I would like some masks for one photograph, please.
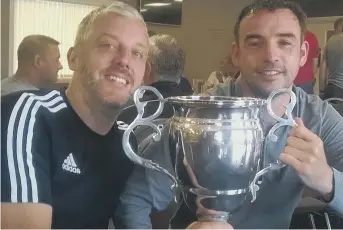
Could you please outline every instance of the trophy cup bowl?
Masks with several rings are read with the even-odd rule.
[[[290,93],[291,101],[285,115],[290,116],[289,110],[295,106],[295,96],[293,92],[287,89],[275,91],[267,100],[247,97],[192,96],[171,97],[164,99],[154,87],[144,86],[135,91],[134,98],[138,113],[137,117],[127,128],[123,136],[123,147],[126,154],[132,161],[144,167],[159,171],[168,175],[175,182],[172,188],[176,193],[181,192],[183,199],[191,210],[196,211],[199,221],[228,221],[231,215],[237,212],[247,198],[249,191],[252,196],[251,203],[256,199],[261,176],[270,171],[281,168],[285,165],[276,162],[262,169],[261,161],[263,157],[263,146],[264,136],[260,114],[262,108],[267,107],[269,114],[280,122],[277,126],[289,125],[294,126],[294,120],[285,120],[276,116],[271,109],[272,98],[278,93]],[[160,141],[162,127],[154,125],[153,121],[163,110],[164,103],[170,103],[174,108],[174,114],[169,123],[169,134],[176,146],[175,161],[175,172],[169,172],[156,163],[138,156],[132,149],[129,143],[129,135],[138,126],[149,126],[156,131],[154,141]],[[143,102],[139,100],[147,89],[157,95],[159,102],[159,107],[153,115],[143,118],[144,108],[148,102]]]

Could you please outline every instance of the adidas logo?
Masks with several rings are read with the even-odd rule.
[[[80,174],[81,172],[79,168],[77,166],[74,160],[73,154],[71,152],[66,159],[65,159],[63,164],[62,165],[62,169],[73,173]]]

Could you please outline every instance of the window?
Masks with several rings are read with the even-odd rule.
[[[91,11],[97,7],[95,6],[54,1],[40,0],[14,0],[14,13],[13,18],[14,22],[13,35],[13,67],[12,74],[17,70],[17,49],[20,43],[25,36],[33,34],[40,34],[49,36],[60,42],[59,49],[60,47],[61,58],[60,60],[64,68],[59,73],[60,77],[71,77],[72,72],[68,67],[67,58],[66,58],[68,50],[73,45],[78,25],[85,16]]]

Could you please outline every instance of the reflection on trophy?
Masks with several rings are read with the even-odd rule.
[[[174,181],[173,190],[180,192],[188,207],[196,213],[200,221],[230,221],[230,217],[240,209],[247,197],[251,197],[251,203],[256,199],[260,183],[264,183],[261,179],[263,175],[283,167],[284,165],[278,162],[273,163],[263,168],[262,162],[263,158],[263,147],[264,135],[260,110],[266,107],[269,114],[280,122],[269,132],[274,132],[277,127],[287,125],[291,126],[295,125],[291,113],[294,107],[296,98],[294,93],[286,88],[273,92],[267,100],[245,97],[188,96],[172,97],[164,99],[154,87],[144,86],[135,91],[134,100],[138,113],[137,117],[127,128],[123,137],[123,148],[128,157],[137,164],[166,174]],[[152,122],[162,113],[165,102],[171,104],[175,111],[174,116],[169,121],[169,134],[176,146],[174,172],[169,172],[156,163],[138,156],[133,150],[129,143],[129,135],[137,126],[149,126],[155,130],[154,141],[159,141],[161,137],[161,128]],[[273,112],[271,106],[273,97],[281,93],[289,93],[292,101],[286,107],[286,115],[288,119],[277,117]],[[143,118],[144,108],[148,102],[141,102],[140,99],[146,91],[153,91],[159,99],[159,107],[153,115]],[[278,139],[274,135],[274,140]],[[250,192],[251,196],[247,196]]]

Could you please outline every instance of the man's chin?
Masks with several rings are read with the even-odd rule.
[[[249,85],[249,86],[251,90],[255,96],[260,98],[267,99],[271,93],[272,93],[280,89],[287,89],[291,88],[291,85],[264,85],[266,86],[261,85],[253,87]]]
[[[121,108],[125,107],[128,103],[129,97],[125,97],[119,98],[121,97],[116,97],[114,98],[105,98],[104,100],[104,104],[110,107],[115,108]]]

